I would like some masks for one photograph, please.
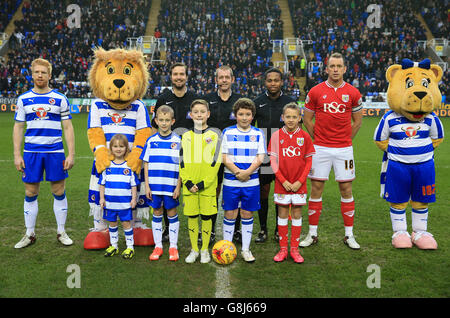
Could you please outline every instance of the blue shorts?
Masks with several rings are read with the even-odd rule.
[[[162,207],[160,206],[164,206],[165,209],[169,210],[173,208],[175,208],[179,205],[179,201],[178,199],[174,199],[170,196],[166,195],[158,195],[152,194],[152,200],[148,199],[148,204],[154,209],[158,209]]]
[[[119,217],[120,221],[131,221],[132,219],[132,209],[120,210],[111,210],[104,208],[103,211],[103,219],[104,219],[111,222],[116,222],[118,217]]]
[[[43,181],[44,170],[45,172],[45,181],[59,181],[67,178],[68,174],[67,170],[64,170],[65,154],[63,153],[44,153],[24,152],[23,157],[25,165],[24,171],[22,175],[22,181],[26,183],[37,183]]]
[[[252,212],[257,211],[261,208],[260,201],[260,186],[246,187],[237,187],[223,186],[222,204],[222,208],[226,211],[238,209],[239,207],[245,210]],[[239,202],[241,205],[239,206]]]
[[[384,199],[389,202],[396,203],[404,203],[410,200],[425,203],[435,202],[435,172],[434,159],[423,163],[413,164],[406,164],[390,160],[387,167],[386,174],[386,182],[385,186]]]

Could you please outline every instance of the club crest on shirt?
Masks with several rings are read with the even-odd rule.
[[[349,100],[349,95],[347,95],[343,94],[342,97],[342,101],[344,102],[348,102]]]
[[[211,137],[207,137],[205,140],[206,143],[209,144],[213,141]]]
[[[39,117],[35,119],[39,120],[44,120],[50,118],[47,115],[47,113],[52,109],[49,107],[41,107],[43,106],[36,108],[33,107],[32,109],[36,114],[36,116]]]
[[[49,104],[54,105],[55,103],[55,99],[54,98],[50,98],[48,101]]]
[[[177,143],[173,142],[171,145],[171,149],[176,149],[177,147]]]
[[[124,169],[123,172],[124,175],[129,175],[131,171],[129,170],[131,169]]]
[[[404,138],[404,140],[408,139],[412,139],[419,138],[419,137],[417,134],[417,132],[421,129],[420,126],[415,127],[411,126],[406,128],[402,127],[401,126],[401,130],[408,136]]]
[[[250,135],[250,141],[252,142],[256,142],[256,136],[252,135],[251,137]]]
[[[298,137],[297,138],[297,143],[299,146],[303,146],[304,142],[304,138]]]
[[[110,125],[121,125],[126,124],[122,121],[126,116],[126,114],[113,113],[109,113],[109,111],[107,114],[111,119],[113,123]]]

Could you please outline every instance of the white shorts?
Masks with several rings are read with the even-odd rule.
[[[333,167],[336,182],[345,182],[355,180],[355,164],[353,154],[353,148],[352,146],[341,148],[326,147],[315,145],[315,153],[312,158],[312,166],[308,178],[315,180],[328,180],[331,169]]]
[[[274,194],[274,200],[275,204],[284,205],[289,205],[291,204],[297,206],[306,205],[306,201],[307,195],[305,194]]]

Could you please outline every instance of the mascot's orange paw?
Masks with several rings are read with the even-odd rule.
[[[106,169],[110,164],[110,155],[108,150],[104,147],[103,147],[101,148],[100,148],[96,151],[95,156],[96,160],[95,163],[97,171],[100,173]]]
[[[419,249],[432,250],[436,250],[437,248],[437,243],[432,234],[427,232],[413,232],[412,235],[411,239],[415,246],[416,245]]]
[[[109,230],[104,230],[102,231],[95,231],[89,232],[84,241],[84,249],[91,250],[106,249],[110,244]]]
[[[142,165],[142,161],[139,159],[141,152],[142,151],[136,152],[138,151],[132,151],[126,158],[128,166],[135,172],[137,173],[140,172],[140,169]]]
[[[153,246],[155,245],[153,237],[152,229],[134,228],[133,227],[134,239],[134,245],[137,246]]]

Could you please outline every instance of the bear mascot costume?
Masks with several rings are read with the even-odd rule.
[[[95,97],[90,108],[87,133],[90,147],[94,155],[94,160],[89,188],[89,197],[90,213],[94,218],[94,228],[89,232],[84,241],[84,248],[89,250],[107,248],[110,242],[107,221],[104,220],[102,215],[103,211],[99,204],[99,189],[98,180],[100,175],[110,164],[109,142],[113,135],[120,133],[127,137],[131,149],[126,159],[130,168],[140,176],[140,180],[143,181],[142,162],[139,158],[147,139],[151,134],[151,126],[149,114],[144,104],[140,99],[145,95],[148,85],[149,74],[143,53],[137,50],[128,50],[120,48],[107,50],[97,47],[94,51],[94,60],[89,72],[89,83]],[[145,187],[141,185],[137,207],[133,211],[133,221],[134,245],[154,245],[152,231],[142,223],[142,217],[148,217],[149,208],[145,198]]]
[[[418,63],[404,58],[401,65],[397,64],[391,65],[386,72],[386,77],[389,84],[387,92],[387,100],[390,110],[382,117],[374,134],[374,140],[376,144],[384,153],[381,174],[381,195],[390,205],[390,214],[393,231],[392,244],[395,248],[411,248],[414,244],[418,249],[432,250],[437,249],[437,243],[432,234],[427,231],[428,211],[428,204],[435,201],[435,178],[434,149],[443,141],[444,135],[443,125],[433,110],[439,106],[442,99],[438,84],[444,72],[438,65],[432,64],[428,58]],[[407,229],[406,207],[410,201],[412,211],[412,231],[410,236]]]

